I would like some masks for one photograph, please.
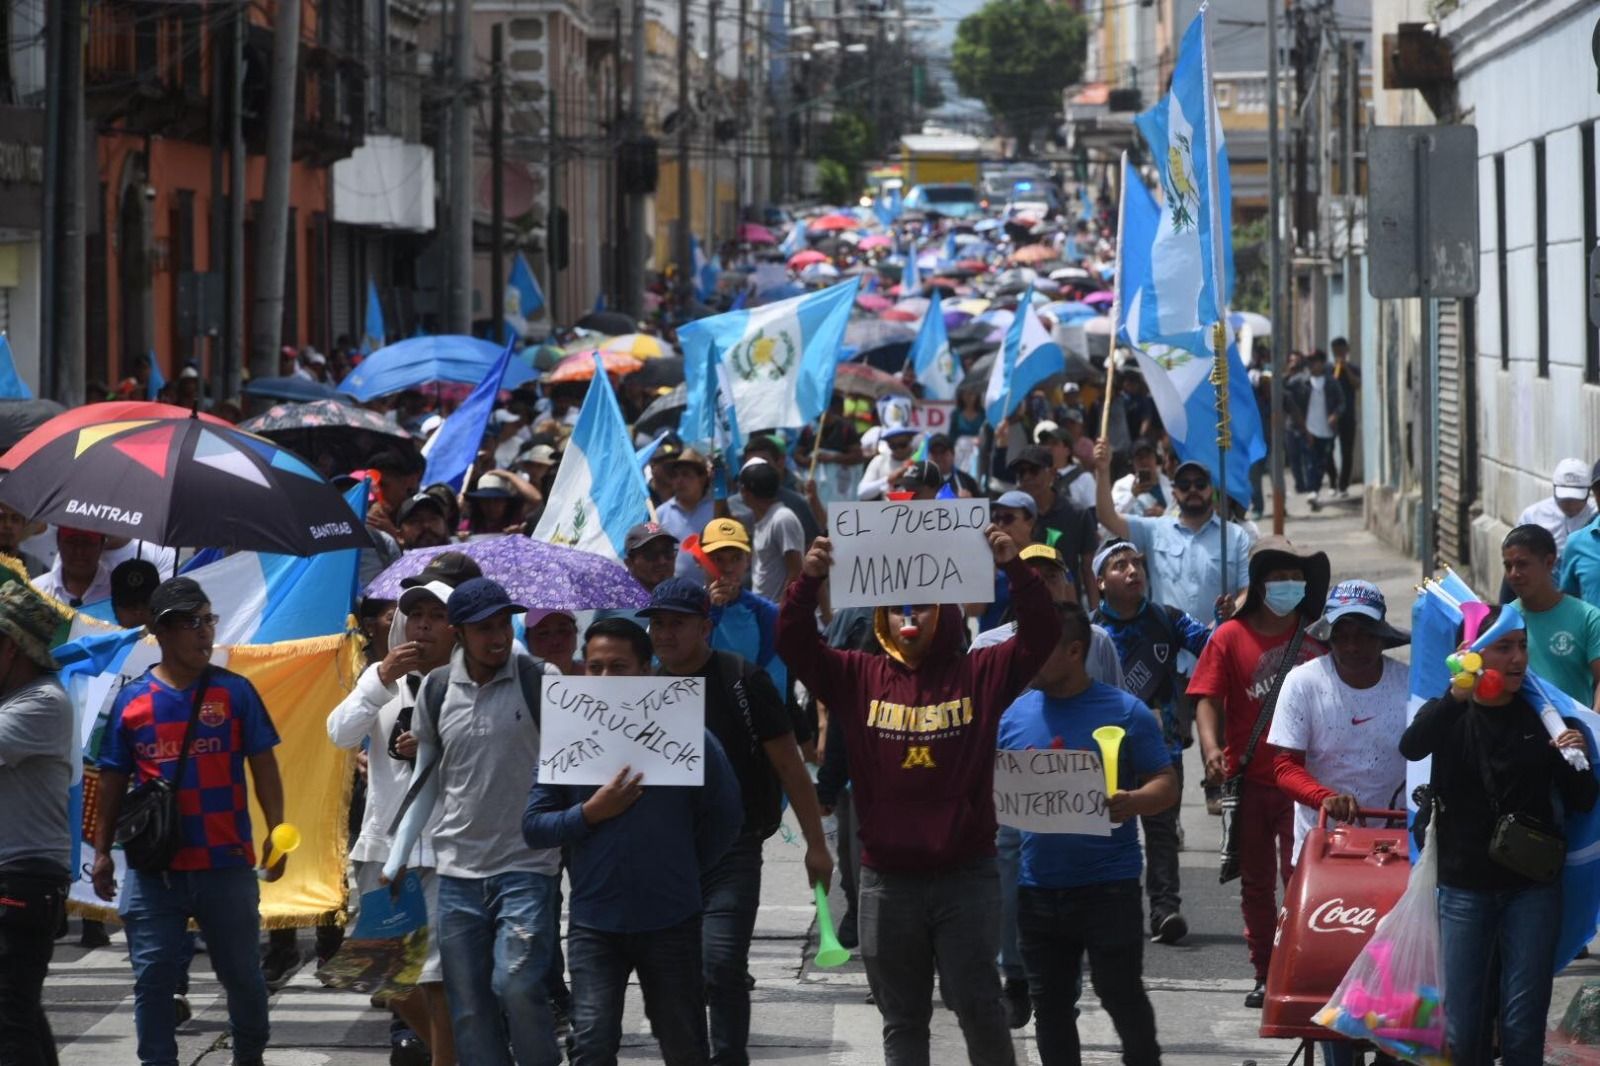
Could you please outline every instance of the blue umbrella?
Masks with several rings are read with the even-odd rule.
[[[503,350],[502,346],[465,335],[432,335],[407,339],[382,348],[365,358],[338,386],[338,391],[362,402],[386,395],[439,382],[478,384],[495,364]],[[525,361],[512,360],[501,383],[503,388],[510,389],[536,378],[536,373]]]
[[[297,376],[255,378],[244,385],[242,391],[246,396],[296,402],[308,402],[336,397],[334,387],[324,383]]]
[[[1045,306],[1042,311],[1050,315],[1059,322],[1071,322],[1096,317],[1101,313],[1086,303],[1078,301],[1063,301]]]

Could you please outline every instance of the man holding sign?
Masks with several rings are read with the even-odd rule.
[[[737,777],[716,739],[698,723],[704,711],[694,716],[703,738],[703,784],[649,786],[648,777],[625,765],[602,785],[551,784],[542,778],[533,786],[521,828],[530,848],[569,847],[569,873],[573,887],[567,950],[574,995],[572,1061],[614,1063],[620,1046],[624,1001],[630,972],[637,973],[651,1027],[666,1066],[691,1066],[709,1061],[701,957],[701,881],[737,837],[743,820]],[[585,663],[590,678],[649,678],[652,653],[649,637],[639,625],[625,618],[597,620],[586,632]],[[546,703],[546,724],[550,723],[556,707]]]
[[[1019,556],[1016,542],[991,524],[976,529],[1010,580],[1018,627],[1015,639],[964,655],[961,608],[929,598],[878,598],[873,622],[884,656],[827,648],[814,618],[821,586],[834,567],[834,540],[818,537],[804,560],[801,578],[790,586],[779,619],[779,651],[792,670],[842,724],[849,755],[862,852],[858,903],[861,946],[869,982],[884,1023],[885,1057],[890,1066],[928,1063],[932,988],[936,966],[947,1001],[960,1018],[970,1062],[979,1066],[1012,1066],[1014,1055],[994,959],[998,948],[999,888],[995,862],[994,749],[1000,715],[1029,682],[1056,644],[1059,624],[1042,580]],[[990,591],[993,586],[993,571],[973,576]],[[831,590],[837,606],[842,588]]]
[[[1160,1063],[1153,1009],[1142,985],[1143,919],[1140,883],[1142,855],[1134,819],[1163,812],[1179,801],[1179,788],[1157,718],[1132,694],[1090,679],[1084,664],[1091,637],[1089,618],[1077,604],[1060,604],[1061,638],[1030,689],[1005,712],[998,735],[999,759],[1032,769],[1030,785],[1002,799],[1003,820],[1023,827],[1018,912],[1021,953],[1035,1010],[1038,1047],[1044,1066],[1080,1062],[1080,1048],[1075,1018],[1085,952],[1094,987],[1122,1042],[1124,1063],[1135,1066]],[[1094,731],[1112,725],[1124,731],[1116,768],[1119,779],[1140,782],[1134,790],[1105,792],[1109,767],[1085,789],[1084,773],[1098,747]],[[1109,834],[1089,823],[1086,811],[1113,824]]]

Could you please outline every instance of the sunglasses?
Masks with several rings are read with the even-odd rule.
[[[1205,490],[1210,488],[1209,478],[1179,478],[1172,482],[1174,488],[1178,491]]]
[[[177,629],[186,630],[197,630],[203,628],[215,628],[220,621],[220,617],[213,613],[196,615],[183,615],[170,618],[162,619],[161,624]]]

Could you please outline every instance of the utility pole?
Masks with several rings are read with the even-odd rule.
[[[692,223],[691,217],[690,160],[691,141],[690,133],[689,75],[690,36],[689,0],[679,0],[679,15],[677,57],[678,69],[677,150],[678,206],[679,226],[676,236],[676,257],[678,264],[678,286],[680,297],[686,303],[692,290],[693,262],[691,239]]]
[[[750,114],[748,106],[753,94],[751,90],[757,82],[759,70],[747,76],[746,71],[747,24],[750,16],[750,0],[739,0],[737,39],[736,83],[740,89],[735,119],[736,125],[735,142],[735,220],[736,228],[744,219],[746,161],[745,157],[746,129]]]
[[[469,96],[471,75],[470,24],[471,0],[455,0],[451,30],[453,77],[450,114],[449,257],[450,296],[446,309],[445,328],[452,333],[470,334],[472,325],[473,263],[472,172],[473,133],[469,107]]]
[[[620,3],[613,9],[613,39],[615,43],[611,134],[619,139],[618,148],[613,157],[611,172],[612,180],[611,267],[607,281],[609,298],[608,304],[614,308],[623,306],[627,280],[625,260],[627,253],[627,204],[622,179],[625,169],[622,159],[630,133],[627,116],[624,110],[622,84],[623,67],[622,36],[622,10]]]
[[[246,163],[243,104],[244,52],[247,17],[244,4],[234,7],[230,30],[230,62],[228,66],[230,127],[229,132],[230,149],[227,236],[227,273],[225,299],[224,347],[228,379],[223,398],[238,395],[245,361],[245,268],[244,264],[245,174]],[[276,365],[270,373],[276,374]]]
[[[705,133],[706,161],[707,211],[706,215],[707,231],[706,255],[713,255],[718,246],[717,237],[717,187],[720,168],[717,153],[715,111],[708,107]],[[709,10],[706,84],[710,101],[719,101],[717,50],[717,24],[719,12],[718,0],[709,0]]]
[[[503,71],[504,40],[502,23],[497,22],[492,27],[491,50],[492,71],[490,148],[491,154],[491,223],[490,318],[492,337],[499,341],[506,335],[505,319],[504,194],[503,168],[504,156],[503,108],[505,92]]]
[[[84,89],[82,60],[84,44],[83,21],[85,8],[68,2],[59,6],[60,24],[58,62],[59,114],[47,115],[47,121],[60,123],[57,185],[53,279],[55,290],[50,304],[52,349],[41,352],[41,360],[53,361],[52,396],[66,406],[76,406],[85,400],[85,335],[82,305],[85,280],[85,186],[84,178],[85,140]]]
[[[277,374],[282,336],[286,268],[290,243],[288,219],[300,32],[301,2],[295,0],[279,3],[274,33],[263,206],[257,221],[257,249],[250,363],[252,377],[265,377]]]
[[[546,290],[547,304],[552,324],[557,320],[559,281],[558,256],[564,257],[568,254],[569,226],[562,220],[559,191],[557,139],[558,127],[558,98],[555,86],[552,82],[549,92],[548,144],[547,153],[548,208],[546,234],[548,276]]]
[[[39,396],[50,397],[55,395],[55,368],[52,361],[43,354],[54,350],[54,308],[56,296],[57,242],[56,226],[57,208],[56,186],[61,169],[61,128],[58,118],[61,108],[61,49],[62,19],[58,13],[52,12],[45,17],[45,76],[46,88],[44,166],[41,199],[41,299],[43,312],[41,316],[39,372]]]
[[[1272,323],[1271,345],[1272,353],[1270,451],[1270,470],[1274,497],[1272,522],[1274,534],[1282,535],[1286,519],[1284,448],[1285,439],[1284,382],[1287,337],[1282,319],[1283,241],[1281,202],[1281,149],[1279,123],[1281,93],[1277,27],[1279,0],[1266,0],[1268,71],[1268,183],[1269,317]]]
[[[633,319],[642,317],[645,265],[649,252],[645,231],[645,195],[639,187],[627,190],[627,224],[624,245],[624,284],[621,296],[623,307]],[[628,135],[634,146],[629,152],[635,161],[633,179],[636,183],[644,177],[636,171],[643,171],[642,146],[644,135],[643,112],[643,93],[647,60],[645,28],[646,0],[632,0],[631,52],[632,57]]]

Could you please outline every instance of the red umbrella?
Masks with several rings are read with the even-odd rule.
[[[869,312],[882,312],[892,307],[892,302],[888,297],[873,293],[867,293],[857,297],[856,302],[857,306]]]
[[[797,270],[816,264],[829,262],[829,257],[820,251],[812,250],[804,250],[791,257],[787,263],[789,268]]]
[[[880,318],[885,321],[916,322],[920,316],[912,312],[898,308],[891,308],[881,313]]]
[[[842,394],[859,396],[875,399],[888,395],[911,396],[910,390],[901,379],[864,363],[845,362],[838,365],[835,372],[834,390]]]
[[[746,222],[740,225],[737,235],[737,239],[746,243],[758,245],[774,245],[778,243],[774,234],[766,227],[756,223]]]
[[[557,384],[590,381],[594,374],[594,355],[599,354],[605,372],[609,375],[620,376],[636,372],[644,366],[641,360],[625,353],[601,350],[579,352],[562,360],[542,379],[549,384]]]
[[[139,401],[116,401],[88,405],[70,409],[48,420],[26,435],[0,457],[0,469],[13,470],[43,447],[64,434],[91,425],[101,425],[156,418],[187,418],[192,414],[189,409],[166,403]],[[203,421],[223,426],[232,426],[225,420],[201,411],[198,417]]]
[[[881,234],[874,234],[862,238],[857,247],[864,251],[892,247],[893,243],[889,236]]]
[[[830,231],[853,230],[860,228],[861,224],[858,220],[850,216],[839,213],[833,213],[822,216],[807,223],[807,229],[811,232],[825,232]]]

